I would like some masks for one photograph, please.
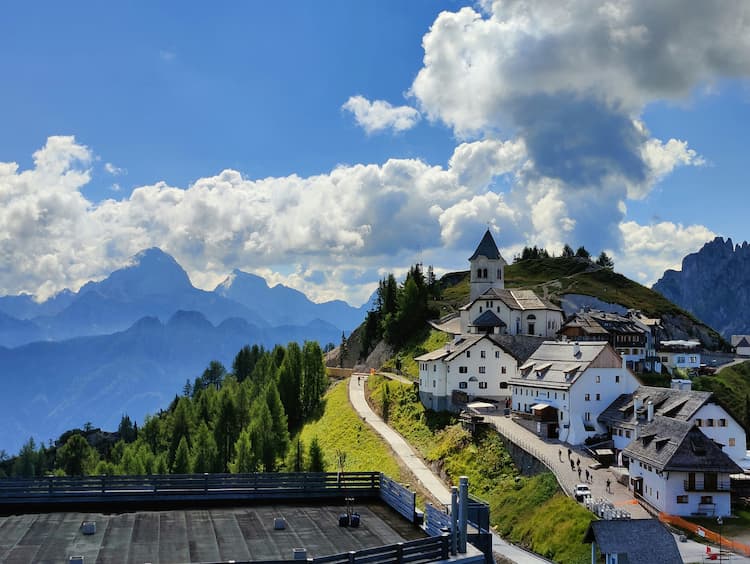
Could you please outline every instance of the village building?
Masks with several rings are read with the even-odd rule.
[[[608,342],[576,342],[546,341],[520,366],[518,375],[511,379],[513,411],[524,418],[528,425],[541,436],[560,439],[571,444],[582,444],[587,438],[606,433],[608,428],[597,420],[602,411],[621,395],[632,393],[639,385],[638,379],[623,364],[622,359]]]
[[[525,362],[544,339],[529,337],[513,337],[489,334],[458,336],[453,342],[443,348],[414,358],[419,367],[419,381],[420,399],[426,408],[436,410],[447,410],[463,408],[472,401],[479,399],[491,402],[503,407],[510,397],[510,380],[516,373],[518,364]]]
[[[744,429],[716,400],[711,392],[703,391],[692,391],[689,380],[675,380],[672,388],[640,386],[631,394],[623,394],[604,410],[599,417],[599,422],[606,426],[610,432],[616,452],[624,450],[631,441],[640,437],[641,430],[657,416],[667,417],[687,422],[699,428],[704,434],[715,442],[731,459],[740,464],[746,456],[746,434]]]
[[[731,514],[730,475],[743,470],[712,440],[703,433],[701,428],[688,421],[656,415],[653,419],[640,430],[638,438],[631,441],[622,453],[629,462],[628,468],[630,478],[629,485],[635,495],[659,511],[678,516],[705,515],[710,516],[727,516]]]
[[[557,334],[570,340],[581,341],[606,341],[620,354],[627,368],[636,372],[652,371],[661,372],[661,364],[655,353],[654,336],[659,326],[658,320],[648,318],[633,310],[626,315],[589,309],[585,309],[572,315],[566,320]]]
[[[699,341],[687,340],[671,340],[667,341],[660,341],[657,354],[660,358],[661,363],[665,366],[669,374],[674,374],[676,370],[687,372],[697,371],[700,367],[701,359],[701,350]]]
[[[736,354],[740,356],[750,356],[750,335],[732,335],[731,340],[731,344],[735,349]]]
[[[561,308],[527,290],[505,290],[505,261],[498,249],[491,232],[487,230],[470,260],[470,302],[462,308],[456,318],[432,324],[436,329],[453,334],[455,339],[442,349],[418,356],[420,397],[425,407],[437,410],[462,409],[476,397],[503,406],[510,398],[509,380],[516,375],[518,368],[545,339],[555,336],[563,321],[563,312]]]
[[[585,534],[583,543],[592,543],[591,564],[602,562],[597,553],[603,555],[605,564],[651,564],[655,562],[662,564],[682,564],[683,560],[681,556],[674,537],[670,531],[656,519],[628,519],[624,520],[600,520],[591,522]]]

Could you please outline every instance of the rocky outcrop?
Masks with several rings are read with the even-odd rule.
[[[746,242],[735,246],[731,240],[718,237],[696,252],[683,258],[681,271],[668,270],[652,288],[715,329],[727,339],[733,334],[744,334],[750,332],[750,245]]]

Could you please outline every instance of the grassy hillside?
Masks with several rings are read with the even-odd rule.
[[[367,380],[372,403],[388,420],[420,453],[427,461],[438,464],[454,484],[458,484],[458,476],[465,475],[469,476],[471,493],[488,501],[491,507],[491,521],[501,535],[558,562],[588,562],[590,547],[581,543],[586,528],[593,517],[591,513],[559,491],[554,476],[549,472],[529,478],[521,476],[497,434],[489,429],[473,437],[461,428],[450,415],[425,411],[412,386],[387,381],[375,375]]]
[[[413,342],[408,344],[400,350],[398,354],[392,358],[383,365],[383,370],[391,372],[396,371],[396,362],[399,361],[401,373],[406,376],[411,378],[417,380],[419,376],[418,364],[414,359],[415,357],[441,348],[451,340],[451,335],[432,329],[425,335],[418,335]]]
[[[409,482],[409,476],[401,470],[390,449],[380,436],[361,420],[348,401],[348,381],[344,380],[333,385],[324,398],[324,409],[320,419],[306,423],[298,436],[293,439],[293,445],[299,437],[306,448],[316,436],[323,451],[327,471],[337,471],[337,450],[346,454],[345,471],[369,471],[376,470],[401,481]]]
[[[722,369],[717,374],[710,376],[700,376],[693,379],[693,389],[713,392],[719,401],[728,409],[735,419],[743,425],[746,430],[750,430],[750,362],[743,363]],[[747,436],[750,440],[750,432]]]

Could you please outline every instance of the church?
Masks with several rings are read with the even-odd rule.
[[[459,409],[478,398],[496,403],[506,402],[511,396],[508,382],[517,374],[518,366],[524,363],[545,339],[554,339],[564,320],[562,309],[529,290],[511,290],[505,288],[505,261],[501,255],[489,228],[469,260],[470,272],[470,301],[460,309],[458,331],[444,329],[455,334],[453,341],[441,349],[416,357],[419,368],[420,397],[425,407],[436,410]]]

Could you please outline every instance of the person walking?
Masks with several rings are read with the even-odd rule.
[[[562,450],[560,449],[558,449],[559,460],[561,463],[563,459],[562,456]]]
[[[581,476],[581,469],[579,466],[577,470],[579,480],[580,482]]]
[[[606,492],[608,493],[612,493],[611,488],[611,480],[608,478],[606,481]]]
[[[589,475],[590,477],[589,471],[587,468],[585,471],[585,476],[587,484],[589,481]]]

